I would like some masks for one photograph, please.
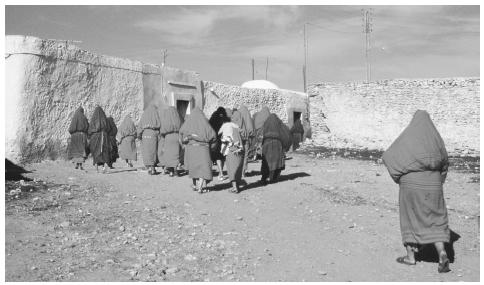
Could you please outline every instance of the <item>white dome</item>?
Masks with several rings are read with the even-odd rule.
[[[273,83],[269,81],[265,80],[251,80],[253,81],[248,81],[242,84],[241,87],[246,88],[267,89],[279,89],[279,87]]]

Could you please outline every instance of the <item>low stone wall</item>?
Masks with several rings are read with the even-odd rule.
[[[369,84],[355,82],[347,83],[329,83],[310,85],[311,119],[315,144],[331,147],[363,148],[384,150],[391,144],[408,124],[417,109],[427,110],[444,140],[450,154],[459,155],[480,156],[479,136],[480,130],[480,80],[476,78],[452,78],[450,79],[388,80],[373,82]],[[328,127],[330,132],[324,132],[324,126]]]

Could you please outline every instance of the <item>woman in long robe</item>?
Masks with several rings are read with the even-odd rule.
[[[105,173],[107,164],[111,160],[110,153],[110,147],[108,135],[109,125],[105,114],[103,110],[100,106],[97,106],[94,111],[90,121],[88,132],[89,142],[89,148],[93,158],[93,164],[96,165],[96,171],[98,171],[98,166],[103,165],[103,173]]]
[[[303,139],[304,129],[300,119],[297,119],[294,123],[291,129],[290,129],[292,137],[292,150],[294,151],[298,149],[300,144],[301,143]]]
[[[137,151],[135,139],[136,139],[136,127],[134,123],[128,114],[124,119],[118,130],[117,139],[119,143],[119,155],[121,159],[125,160],[128,167],[133,167],[132,161],[137,161]]]
[[[447,211],[443,194],[443,188],[449,164],[448,157],[444,142],[431,120],[429,115],[426,111],[418,110],[407,127],[385,152],[382,157],[392,179],[399,184],[399,194],[400,224],[403,244],[408,254],[398,258],[397,262],[409,265],[415,265],[415,253],[421,245],[434,244],[439,255],[439,261],[438,272],[450,272],[448,258],[443,244],[450,241]]]
[[[242,173],[244,178],[246,174],[248,169],[248,160],[253,149],[255,136],[255,130],[254,123],[249,110],[248,109],[245,105],[241,105],[238,110],[241,114],[247,135],[243,142],[244,146],[244,155],[243,168]]]
[[[155,105],[150,105],[143,113],[138,126],[138,137],[141,141],[141,150],[143,158],[143,162],[148,169],[148,174],[152,175],[156,174],[157,153],[159,134],[159,130],[161,125],[157,109]]]
[[[161,159],[163,155],[164,146],[165,140],[164,136],[160,133],[159,132],[157,151],[157,165],[162,168],[161,172],[162,174],[166,174],[165,171],[165,165],[162,164]],[[158,107],[157,106],[158,116],[160,120],[160,125],[161,127],[163,117],[167,107],[163,105]]]
[[[181,126],[181,122],[179,114],[176,108],[171,106],[164,110],[160,119],[161,121],[160,134],[164,141],[162,155],[160,159],[160,164],[163,165],[168,172],[170,176],[178,175],[176,168],[180,162],[179,158],[180,152],[179,135],[179,131]]]
[[[211,126],[217,134],[216,146],[214,146],[210,153],[212,161],[216,163],[219,174],[218,175],[219,180],[224,180],[223,171],[224,161],[225,157],[221,153],[220,148],[221,150],[221,135],[217,133],[219,132],[221,126],[226,122],[230,121],[227,115],[225,108],[220,107],[215,111],[213,112],[209,120]]]
[[[226,162],[228,178],[232,185],[231,192],[238,193],[239,191],[239,186],[242,178],[244,157],[244,137],[247,137],[247,132],[240,127],[243,126],[243,119],[241,113],[238,111],[234,111],[231,118],[231,122],[227,122],[223,124],[219,131],[222,136],[222,141],[224,144],[222,151],[226,158]]]
[[[108,164],[108,166],[112,169],[114,168],[113,165],[117,158],[119,158],[118,149],[117,144],[116,137],[118,130],[115,123],[113,118],[111,117],[107,117],[108,123],[108,136],[110,147],[110,160]]]
[[[254,122],[255,134],[255,143],[254,147],[255,151],[254,158],[255,160],[258,156],[261,157],[262,153],[263,130],[263,126],[270,114],[269,108],[265,105],[260,111],[255,113],[253,118]]]
[[[200,193],[206,192],[205,188],[207,181],[212,181],[212,161],[210,155],[210,148],[216,141],[217,136],[203,112],[196,106],[191,112],[182,126],[179,131],[182,142],[185,144],[185,156],[184,160],[186,169],[188,169],[189,175],[193,183],[192,187]]]
[[[89,126],[88,120],[84,114],[84,109],[80,106],[75,112],[68,131],[72,135],[68,147],[68,159],[72,160],[76,164],[75,169],[79,169],[83,170],[83,164],[89,153],[89,147],[87,137]]]
[[[261,166],[262,182],[266,183],[268,177],[271,183],[276,182],[282,170],[285,169],[285,152],[288,151],[291,145],[291,136],[289,128],[278,118],[276,114],[270,114],[263,126],[262,162]]]

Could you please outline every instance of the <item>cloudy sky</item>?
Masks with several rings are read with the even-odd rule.
[[[308,52],[308,82],[339,81],[361,81],[366,79],[365,52],[365,36],[362,32],[362,9],[372,8],[371,59],[373,80],[400,78],[426,78],[464,76],[479,76],[479,33],[480,21],[479,6],[5,6],[5,31],[7,35],[19,34],[51,39],[65,39],[83,41],[78,44],[81,48],[101,54],[160,64],[162,59],[161,49],[168,49],[167,65],[200,72],[202,79],[238,85],[252,78],[251,57],[256,61],[256,79],[265,79],[267,57],[269,58],[268,79],[282,88],[298,90],[303,90],[302,67],[304,61],[303,26],[307,22]]]

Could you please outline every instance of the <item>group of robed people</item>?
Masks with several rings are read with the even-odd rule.
[[[184,122],[175,107],[164,107],[158,108],[151,104],[143,113],[137,129],[128,115],[117,130],[112,117],[107,118],[101,107],[97,106],[89,123],[81,107],[76,111],[69,128],[71,138],[68,148],[68,156],[80,170],[88,154],[92,154],[94,166],[104,165],[103,171],[120,156],[132,167],[131,161],[136,160],[136,138],[141,139],[141,150],[144,164],[149,170],[149,174],[155,174],[155,166],[161,166],[173,176],[178,168],[182,164],[192,179],[192,188],[200,193],[207,192],[207,183],[213,179],[212,166],[216,165],[220,180],[225,180],[222,167],[226,166],[228,177],[232,184],[230,191],[238,193],[242,177],[246,175],[248,161],[261,157],[261,182],[275,182],[285,166],[285,154],[291,146],[298,146],[304,131],[300,121],[290,129],[273,113],[266,106],[252,116],[245,106],[234,109],[219,107],[208,120],[200,109],[195,106]],[[408,254],[398,258],[397,262],[407,265],[416,265],[415,254],[425,245],[434,244],[439,256],[438,272],[449,272],[449,261],[444,245],[450,241],[447,211],[443,194],[443,185],[446,179],[449,161],[444,142],[426,111],[418,110],[408,126],[383,154],[382,159],[392,179],[399,184],[399,192],[400,224],[403,243]]]
[[[101,107],[98,106],[94,111],[90,121],[88,121],[84,113],[84,109],[80,107],[76,110],[68,130],[71,135],[69,144],[67,156],[76,164],[75,168],[83,170],[83,164],[90,153],[93,158],[93,164],[96,165],[96,170],[98,170],[98,166],[102,165],[104,173],[107,167],[113,168],[113,164],[119,156],[118,153],[118,146],[116,142],[116,137],[118,130],[112,117],[107,117]]]
[[[275,182],[285,167],[285,154],[291,146],[295,149],[303,139],[304,130],[299,119],[290,130],[275,114],[271,114],[268,107],[264,107],[252,117],[247,107],[242,105],[237,109],[219,107],[208,120],[200,109],[195,106],[184,120],[175,107],[169,106],[158,107],[152,103],[144,111],[137,127],[129,116],[125,117],[118,130],[112,117],[107,118],[102,108],[97,105],[89,123],[81,106],[75,113],[69,129],[71,140],[68,147],[68,158],[76,162],[76,168],[82,168],[82,164],[91,152],[97,171],[99,166],[104,165],[103,172],[119,158],[124,159],[129,167],[133,167],[132,161],[137,161],[136,139],[140,139],[143,162],[151,175],[156,173],[156,166],[162,166],[162,173],[167,173],[171,176],[177,175],[182,166],[193,180],[192,188],[201,193],[207,192],[207,183],[213,179],[212,166],[216,165],[219,180],[229,180],[232,184],[231,192],[239,193],[242,179],[246,175],[249,161],[261,158],[261,179],[262,183]],[[225,165],[228,177],[222,174]]]

